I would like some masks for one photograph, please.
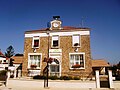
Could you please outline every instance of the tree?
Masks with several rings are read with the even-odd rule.
[[[114,65],[110,68],[112,69],[113,76],[116,76],[117,67],[118,66]]]
[[[14,48],[11,46],[9,46],[6,50],[5,55],[8,59],[9,58],[10,61],[9,66],[13,66],[13,59],[10,58],[14,55]]]
[[[117,65],[117,68],[120,69],[120,61]]]
[[[9,66],[13,66],[14,59],[10,58],[10,61]]]
[[[120,74],[120,61],[118,64],[114,65],[111,67],[113,73],[113,77],[114,76],[120,75],[119,72]]]
[[[6,57],[11,58],[14,54],[14,48],[11,46],[9,46],[6,50],[5,55]]]

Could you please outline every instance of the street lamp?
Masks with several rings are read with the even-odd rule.
[[[48,29],[46,33],[48,37],[48,51],[47,49],[48,53],[47,57],[45,61],[46,61],[47,65],[45,68],[45,72],[43,73],[46,73],[46,76],[44,80],[44,86],[45,88],[48,87],[48,80],[49,68],[48,70],[49,66],[49,42],[50,34],[50,30]],[[45,79],[46,79],[46,80],[45,81]]]
[[[47,68],[47,78],[46,76],[47,80],[47,88],[48,86],[48,76],[49,68],[48,70],[49,66],[48,64],[49,58],[49,42],[50,32],[51,31],[47,30],[48,40],[48,55]]]

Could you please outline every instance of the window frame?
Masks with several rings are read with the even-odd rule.
[[[40,37],[38,36],[34,36],[32,42],[32,48],[39,48],[40,44]],[[38,45],[38,47],[33,46],[36,44],[34,44],[35,40],[39,40]]]
[[[85,69],[85,53],[83,52],[79,53],[69,53],[69,68],[72,69]],[[71,61],[71,55],[80,55],[82,54],[83,56],[83,61],[84,65],[83,63],[84,66],[79,68],[72,68]],[[74,65],[76,65],[75,62],[78,62],[74,60],[76,59],[74,59],[73,63],[74,61]],[[80,60],[79,62],[81,62]],[[76,56],[74,56],[74,57],[75,57]],[[79,63],[79,65],[80,65],[80,64]]]
[[[54,35],[52,36],[52,40],[51,47],[54,48],[59,48],[60,46],[60,42],[59,44],[60,40],[60,39],[59,35]],[[58,46],[53,46],[53,41],[54,41],[53,37],[57,37],[58,39]]]
[[[73,35],[72,36],[72,47],[80,47],[81,45],[81,35],[79,34],[75,34]],[[78,39],[79,43],[78,44],[80,45],[77,46],[73,45],[75,44],[74,40],[74,36],[79,36],[79,41]]]
[[[35,56],[36,55],[40,56],[40,62],[39,60],[40,66],[41,67],[36,67],[36,69],[41,69],[42,61],[42,53],[28,53],[28,66],[27,67],[28,69],[31,68],[31,63],[30,65],[31,60],[30,57],[31,55]]]

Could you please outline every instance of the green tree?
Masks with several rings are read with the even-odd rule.
[[[11,46],[9,46],[6,50],[5,55],[6,57],[11,58],[14,54],[14,48]]]
[[[5,55],[8,59],[9,57],[10,63],[9,61],[9,66],[13,66],[13,61],[15,61],[11,58],[14,54],[14,48],[11,46],[9,46],[6,50]]]
[[[117,65],[117,68],[120,69],[120,61]]]
[[[114,65],[111,67],[113,74],[113,76],[116,76],[120,73],[116,71],[119,70],[120,70],[120,61],[118,64]]]
[[[117,66],[115,65],[114,64],[111,68],[113,73],[113,76],[116,76]]]

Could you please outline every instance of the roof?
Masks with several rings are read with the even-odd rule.
[[[68,26],[64,26],[64,28],[63,26],[61,30],[51,30],[51,32],[62,32],[75,31],[86,31],[90,30],[90,28],[80,27],[74,27]],[[37,33],[44,33],[45,31],[45,34],[48,29],[49,31],[49,28],[42,28],[44,29],[32,30],[24,32],[27,34],[30,33],[34,33],[32,32]]]
[[[92,60],[92,67],[110,67],[110,64],[105,60],[100,59],[98,60]]]
[[[5,59],[5,55],[0,51],[0,57],[4,57]]]
[[[23,56],[13,56],[12,59],[14,59],[14,64],[19,64],[23,62],[24,58]]]

